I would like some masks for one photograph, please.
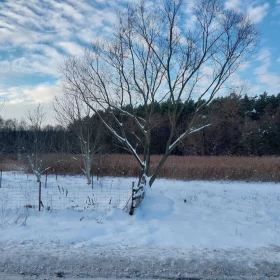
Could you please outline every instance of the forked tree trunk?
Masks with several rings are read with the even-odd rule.
[[[119,16],[119,28],[112,30],[112,34],[103,42],[96,40],[91,48],[85,51],[83,59],[69,58],[61,69],[64,74],[67,98],[76,98],[97,115],[114,138],[122,144],[125,149],[134,155],[142,171],[135,192],[138,192],[141,186],[152,186],[170,154],[187,136],[204,128],[210,124],[201,126],[195,121],[200,111],[210,103],[230,77],[253,50],[258,38],[258,33],[254,25],[248,20],[247,16],[233,10],[225,9],[222,0],[198,0],[190,6],[195,19],[195,28],[181,28],[185,23],[184,12],[189,1],[179,0],[159,1],[158,5],[150,6],[145,0],[128,6]],[[150,163],[151,131],[156,125],[158,117],[154,110],[157,105],[164,101],[168,102],[168,113],[170,129],[170,134],[165,144],[166,150],[152,175]],[[178,120],[194,96],[197,101],[196,108],[185,127],[178,127]],[[143,149],[144,158],[142,159],[137,151],[138,143]],[[211,67],[211,73],[205,75],[205,68]],[[134,135],[134,141],[129,140],[128,134]],[[105,118],[102,112],[108,112],[109,119]],[[142,108],[140,113],[137,108],[140,104]],[[136,127],[132,131],[131,124]],[[139,198],[137,193],[134,198]],[[128,123],[123,122],[127,119]]]

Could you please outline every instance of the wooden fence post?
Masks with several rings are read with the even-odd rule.
[[[139,207],[139,206],[144,198],[145,194],[145,182],[143,182],[139,185],[135,187],[133,181],[132,186],[132,202],[129,214],[131,215],[135,214],[134,213],[135,208]]]

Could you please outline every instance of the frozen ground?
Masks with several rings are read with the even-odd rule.
[[[0,280],[10,277],[17,279],[52,279],[60,272],[68,279],[85,279],[89,277],[133,277],[169,279],[185,279],[191,277],[210,279],[280,279],[280,184],[270,183],[183,181],[157,180],[152,189],[148,191],[144,202],[133,217],[122,211],[125,186],[131,186],[132,178],[119,179],[104,178],[104,182],[110,182],[110,196],[99,195],[100,209],[96,205],[89,210],[77,211],[81,207],[66,210],[68,203],[76,203],[61,196],[64,200],[52,206],[59,209],[39,212],[35,209],[29,209],[29,216],[25,225],[13,225],[9,222],[2,223],[0,231]],[[8,192],[5,184],[19,183],[23,186],[27,175],[13,176],[9,173],[4,173],[0,198]],[[60,186],[68,189],[69,193],[80,184],[81,177],[60,178]],[[7,204],[2,204],[2,221],[7,221],[8,215],[14,215],[16,210],[7,209]],[[107,204],[115,189],[123,193],[114,203]],[[61,192],[51,193],[52,202],[58,201]],[[76,191],[72,198],[83,203],[84,199]],[[99,196],[89,186],[86,195]],[[25,190],[25,198],[31,199]]]

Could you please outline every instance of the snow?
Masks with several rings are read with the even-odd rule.
[[[107,208],[102,207],[102,201],[93,207],[87,207],[83,204],[72,207],[80,199],[84,204],[84,199],[79,198],[71,204],[68,200],[64,203],[55,199],[59,193],[58,189],[52,201],[51,210],[47,211],[45,207],[41,213],[36,209],[29,209],[29,216],[25,225],[5,226],[1,231],[0,240],[11,244],[21,242],[36,244],[40,241],[41,247],[56,243],[75,246],[79,245],[112,247],[121,246],[161,246],[184,247],[188,248],[193,246],[204,247],[258,247],[272,245],[280,246],[280,191],[279,184],[216,181],[212,182],[206,181],[176,181],[160,179],[156,181],[152,188],[147,190],[144,201],[141,206],[132,217],[122,210],[131,193],[130,188],[133,178],[111,178],[110,193],[105,197]],[[85,179],[79,176],[73,177],[60,178],[60,188],[63,188],[63,179],[69,194],[73,193],[71,188]],[[15,183],[27,181],[26,175],[19,175],[15,178],[10,174],[4,172],[2,186],[9,182],[14,181]],[[120,191],[120,184],[127,186],[127,196],[122,205],[118,199],[110,198]],[[91,187],[84,184],[88,191],[85,196],[92,192]],[[0,195],[4,193],[6,187],[1,187]],[[81,187],[76,193],[84,194]],[[55,178],[48,178],[48,185]],[[95,195],[98,199],[98,190],[93,190],[97,193]],[[108,182],[109,178],[105,178],[103,182]],[[109,206],[108,200],[112,200]],[[36,196],[34,203],[38,200]],[[22,189],[18,188],[13,191]]]
[[[70,276],[78,272],[97,277],[113,276],[124,277],[137,276],[141,272],[141,277],[157,276],[174,277],[179,273],[188,271],[188,275],[203,276],[218,273],[221,277],[226,270],[227,275],[235,276],[241,274],[247,279],[259,279],[260,273],[280,275],[280,270],[276,264],[280,262],[280,185],[276,183],[265,183],[218,181],[181,181],[161,179],[156,180],[152,188],[146,188],[144,200],[133,216],[122,210],[123,206],[118,199],[112,204],[107,203],[113,194],[125,190],[120,186],[127,186],[127,200],[131,194],[131,184],[137,178],[103,178],[101,182],[105,190],[110,184],[110,193],[107,197],[98,195],[99,188],[94,180],[94,191],[86,183],[86,178],[78,176],[66,176],[58,179],[60,185],[71,193],[73,188],[81,187],[83,181],[89,192],[95,192],[100,204],[94,207],[84,208],[84,204],[67,210],[67,203],[53,203],[51,210],[47,212],[46,207],[40,213],[37,208],[28,209],[29,215],[25,225],[18,224],[14,225],[5,224],[0,231],[0,247],[2,251],[0,261],[0,272],[18,273],[19,267],[25,273],[30,273],[31,266],[33,273],[54,273],[52,267],[68,270]],[[0,214],[10,215],[15,210],[9,209],[5,212],[1,212],[1,199],[7,191],[6,184],[21,184],[21,188],[14,188],[13,191],[22,189],[25,181],[27,186],[33,186],[25,174],[3,172],[2,188],[0,190]],[[78,204],[85,193],[81,191],[75,193]],[[56,181],[54,177],[49,176],[47,190]],[[217,264],[224,266],[217,271]],[[39,260],[44,264],[42,269]],[[96,270],[91,268],[95,264]],[[250,278],[253,274],[257,278]]]

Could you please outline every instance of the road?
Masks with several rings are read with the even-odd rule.
[[[67,280],[77,280],[77,279],[77,278],[70,278],[66,277],[61,278],[46,276],[31,276],[31,279],[30,276],[15,275],[11,275],[5,274],[0,273],[0,279],[3,280],[24,280],[28,279],[29,280],[37,279],[56,280],[60,279]],[[81,280],[114,280],[117,278],[78,278]],[[156,280],[153,278],[144,278],[146,279],[141,278],[141,280]],[[139,278],[129,278],[129,280],[139,280]],[[128,280],[128,278],[120,278],[117,280]]]
[[[163,248],[153,247],[139,248],[123,247],[117,248],[89,247],[83,246],[79,247],[63,246],[47,248],[43,246],[40,248],[25,245],[5,248],[5,244],[0,244],[0,280],[45,280],[62,279],[73,280],[79,279],[83,280],[94,279],[120,279],[124,278],[148,280],[149,279],[182,279],[244,279],[248,280],[252,279],[280,279],[280,251],[278,247],[244,248],[212,249],[214,248]]]

